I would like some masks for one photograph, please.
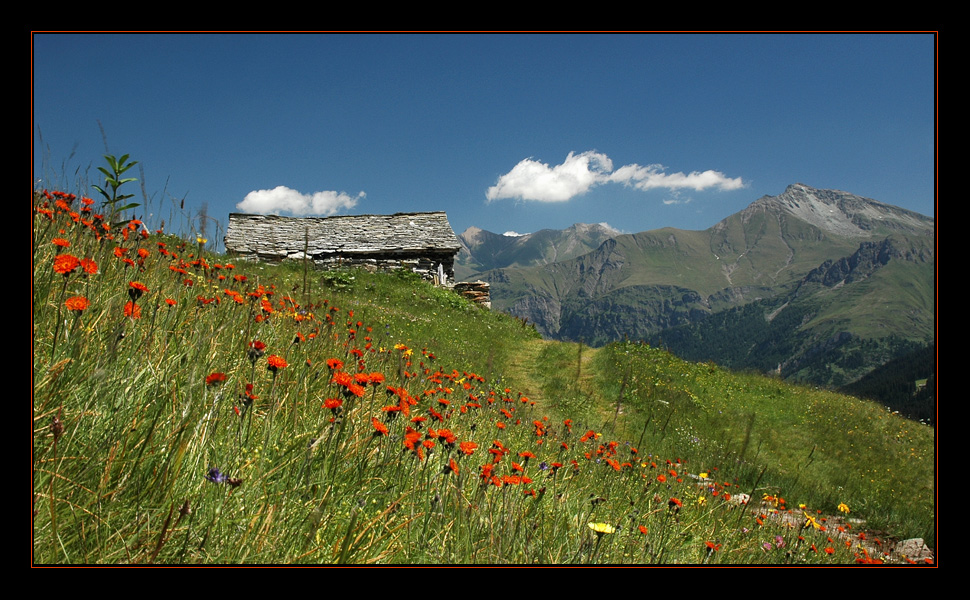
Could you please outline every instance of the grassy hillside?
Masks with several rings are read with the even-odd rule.
[[[33,197],[33,359],[32,435],[33,561],[39,564],[333,564],[586,564],[639,563],[824,564],[917,559],[890,552],[894,539],[918,536],[935,546],[933,431],[868,402],[682,360],[652,347],[620,343],[595,350],[576,344],[544,342],[529,328],[502,313],[485,311],[409,275],[311,271],[303,265],[236,264],[199,244],[149,232],[137,221],[109,227],[73,195],[50,193]]]

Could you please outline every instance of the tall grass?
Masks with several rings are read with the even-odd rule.
[[[838,512],[838,503],[890,527],[927,531],[932,441],[921,427],[849,399],[680,361],[663,352],[628,343],[600,350],[543,343],[517,320],[483,310],[409,275],[348,271],[323,275],[300,265],[235,264],[198,244],[149,232],[138,222],[109,226],[78,196],[49,193],[33,197],[33,559],[41,564],[400,563],[563,564],[646,563],[844,563],[867,557],[859,539],[839,536],[854,525]]]

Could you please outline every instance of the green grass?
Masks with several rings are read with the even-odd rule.
[[[846,546],[835,529],[852,525],[837,510],[841,502],[883,537],[920,535],[934,546],[933,431],[858,400],[680,359],[642,344],[616,344],[595,350],[574,344],[544,342],[518,320],[480,308],[408,275],[351,271],[323,274],[298,263],[279,266],[234,262],[200,245],[122,225],[107,229],[82,209],[81,198],[35,196],[33,243],[33,561],[38,564],[640,564],[850,564],[862,555],[856,539]],[[95,269],[73,268],[63,254],[95,262]]]

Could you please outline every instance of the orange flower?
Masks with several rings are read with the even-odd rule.
[[[359,398],[364,396],[366,391],[364,387],[355,383],[351,383],[346,385],[346,389],[344,390],[344,394],[349,397],[351,395],[355,396]]]
[[[383,435],[385,436],[389,435],[389,431],[386,425],[374,417],[372,417],[372,424],[375,430],[374,436],[379,436]]]
[[[267,360],[268,360],[268,369],[274,373],[276,373],[280,369],[286,368],[288,365],[284,358],[277,355],[270,355]]]
[[[124,315],[133,319],[141,319],[141,307],[133,302],[129,301],[125,304],[124,311]]]
[[[75,256],[68,254],[63,254],[55,257],[53,267],[56,273],[67,276],[81,265],[80,260]]]
[[[52,241],[53,244],[60,247],[64,247],[65,248],[70,246],[70,242],[68,240],[61,238],[54,238]]]
[[[89,300],[83,296],[74,296],[67,299],[65,302],[67,308],[72,311],[82,312],[90,306]]]
[[[84,271],[88,274],[96,274],[98,271],[98,266],[96,262],[91,259],[86,258],[80,260],[80,264]]]
[[[143,284],[139,282],[134,281],[129,283],[129,287],[128,292],[130,297],[132,301],[136,301],[145,293],[149,291],[147,287]]]

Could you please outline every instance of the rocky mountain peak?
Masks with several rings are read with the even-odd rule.
[[[473,246],[479,243],[482,235],[486,231],[474,226],[470,226],[462,233],[457,237],[464,242],[466,246]]]
[[[824,190],[797,183],[788,186],[784,192],[777,196],[763,196],[742,212],[742,216],[749,211],[778,211],[810,224],[825,232],[844,237],[866,237],[898,231],[924,233],[933,229],[935,220],[923,215],[839,190]]]

